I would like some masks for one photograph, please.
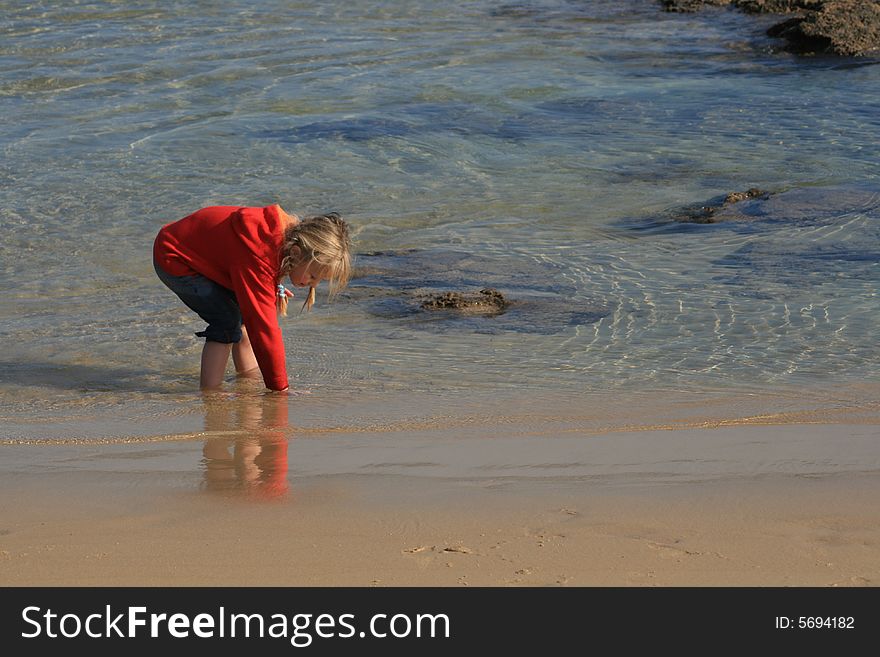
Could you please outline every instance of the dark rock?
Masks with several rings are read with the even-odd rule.
[[[561,277],[562,267],[553,263],[511,254],[475,254],[442,249],[362,253],[357,254],[357,265],[351,284],[341,294],[341,299],[360,307],[369,314],[387,320],[390,326],[444,333],[466,331],[495,334],[507,332],[554,335],[574,327],[594,324],[611,312],[605,302],[577,295],[578,288]]]
[[[751,198],[763,197],[767,197],[768,193],[756,188],[751,188],[744,192],[732,192],[726,195],[724,199],[724,203],[725,205],[737,202]]]
[[[787,19],[770,27],[767,31],[767,35],[776,38],[784,38],[789,39],[793,42],[797,40],[798,34],[794,30],[799,29],[799,25],[803,22],[804,16],[798,16],[796,17]]]
[[[689,206],[673,213],[673,218],[676,222],[706,224],[730,219],[729,214],[720,214],[719,211],[744,200],[769,197],[769,193],[756,188],[751,188],[742,192],[731,192],[715,201],[711,201],[706,204],[695,206]]]
[[[678,12],[687,13],[699,11],[705,6],[720,6],[729,5],[732,0],[661,0],[666,11],[671,12]]]
[[[815,10],[819,9],[825,0],[733,0],[733,4],[739,9],[747,13],[773,13],[782,14],[800,10]]]
[[[801,10],[818,10],[827,0],[660,0],[665,9],[672,12],[695,12],[707,6],[723,6],[732,5],[747,13],[777,13],[781,14]]]
[[[701,230],[700,224],[724,224],[728,229],[750,233],[779,226],[824,226],[850,222],[857,216],[880,218],[880,187],[872,184],[848,184],[835,186],[797,188],[781,191],[765,192],[755,188],[745,191],[715,197],[703,203],[674,208],[655,214],[625,219],[620,224],[624,229],[647,234],[686,234]],[[869,220],[868,226],[875,232],[880,229],[875,221]],[[872,235],[865,240],[871,244]]]
[[[875,217],[880,215],[880,189],[870,183],[863,185],[841,185],[837,186],[796,188],[748,201],[734,207],[730,210],[747,210],[756,218],[788,225],[826,225],[851,220],[854,215],[863,215]]]
[[[797,188],[785,191],[770,193],[756,188],[716,197],[703,204],[675,209],[660,217],[649,218],[639,223],[634,221],[629,225],[638,230],[656,230],[681,224],[706,224],[727,223],[754,224],[758,222],[793,225],[819,225],[836,223],[840,218],[863,214],[876,215],[880,210],[880,191],[872,187],[850,185],[821,188]]]
[[[493,314],[500,314],[508,307],[509,303],[502,293],[493,288],[485,288],[476,293],[449,292],[427,295],[419,306],[426,310],[452,310],[470,313]]]
[[[717,6],[732,5],[747,13],[774,13],[783,14],[796,12],[796,15],[777,24],[767,30],[768,36],[785,39],[787,43],[785,50],[799,54],[834,54],[846,56],[863,55],[880,50],[880,0],[660,0],[666,11],[689,12],[697,11],[705,6]]]
[[[824,3],[820,10],[808,13],[800,22],[788,25],[779,35],[789,41],[788,50],[799,53],[830,53],[849,56],[861,55],[874,51],[880,50],[880,3],[867,0],[838,0]]]

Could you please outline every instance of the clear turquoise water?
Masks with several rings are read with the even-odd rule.
[[[610,395],[620,403],[656,393],[799,397],[825,389],[840,404],[872,402],[880,368],[876,336],[880,250],[880,67],[876,59],[800,58],[777,52],[762,30],[774,19],[721,10],[688,15],[662,13],[652,1],[412,2],[186,2],[0,3],[0,189],[0,332],[0,413],[6,438],[182,434],[202,426],[202,402],[195,392],[200,344],[191,334],[202,327],[155,278],[150,263],[151,241],[160,226],[206,204],[280,204],[293,213],[339,210],[354,226],[361,274],[344,297],[284,321],[288,360],[295,387],[312,394],[294,398],[298,424],[381,423],[389,418],[447,416],[468,405],[472,413],[519,395],[592,407],[595,396]],[[493,285],[519,303],[503,316],[459,319],[415,312],[413,301],[422,292],[476,288]],[[674,209],[754,186],[774,192],[769,202],[744,207],[759,221],[685,226],[669,220]],[[238,384],[235,395],[261,395],[259,388]]]

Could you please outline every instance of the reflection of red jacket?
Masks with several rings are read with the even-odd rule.
[[[287,477],[288,473],[288,441],[286,435],[274,438],[265,437],[260,441],[261,453],[255,458],[254,463],[260,470],[259,482],[252,488],[251,492],[265,499],[275,498],[284,496],[288,491],[289,486]]]
[[[284,212],[276,205],[261,208],[228,206],[207,207],[162,228],[154,242],[154,259],[168,273],[175,276],[200,274],[234,292],[266,386],[274,391],[288,387],[284,348],[276,310],[276,287],[279,277],[279,257],[284,228]]]
[[[288,491],[288,437],[285,432],[289,425],[289,406],[284,396],[268,395],[269,403],[264,405],[265,414],[262,420],[262,429],[259,439],[261,450],[254,462],[261,471],[260,482],[253,492],[266,499],[283,497]]]

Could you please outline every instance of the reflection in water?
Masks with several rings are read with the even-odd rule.
[[[203,452],[204,477],[202,489],[212,492],[235,492],[259,499],[280,499],[287,495],[289,488],[287,479],[288,425],[288,399],[286,395],[276,394],[231,396],[224,394],[206,394],[204,398],[205,416],[205,431],[209,433],[230,433],[239,434],[234,438],[213,437],[205,441]]]

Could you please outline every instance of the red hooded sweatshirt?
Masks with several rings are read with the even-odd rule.
[[[161,229],[154,243],[154,259],[164,271],[175,276],[200,274],[234,292],[266,386],[274,391],[288,387],[284,347],[276,309],[277,285],[280,279],[280,255],[286,216],[278,205],[264,207],[217,206],[204,208]]]

